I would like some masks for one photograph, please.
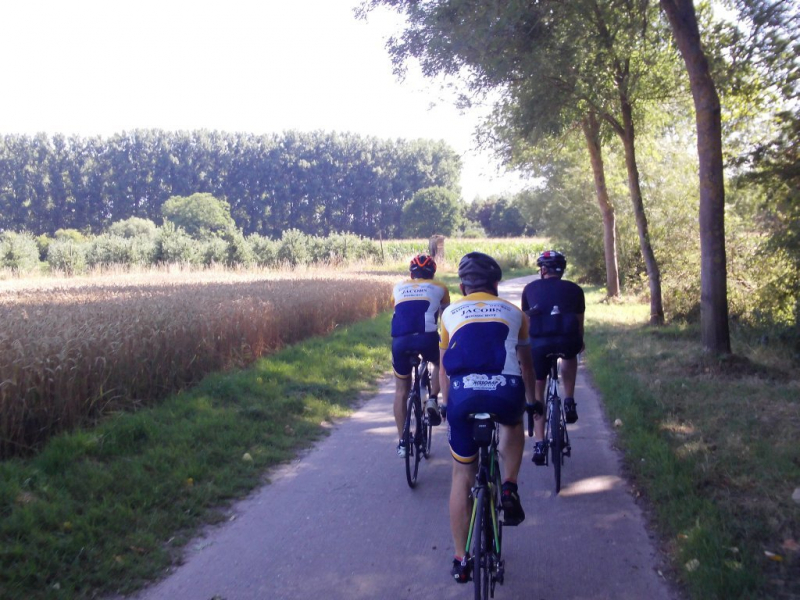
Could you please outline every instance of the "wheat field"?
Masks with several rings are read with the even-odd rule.
[[[325,270],[277,273],[191,272],[164,270],[151,272],[68,279],[8,280],[0,283],[0,458],[32,450],[54,433],[86,423],[117,410],[129,410],[155,402],[166,395],[192,385],[209,372],[246,365],[258,357],[309,336],[326,334],[339,325],[374,316],[390,307],[391,286],[397,277],[340,273]]]

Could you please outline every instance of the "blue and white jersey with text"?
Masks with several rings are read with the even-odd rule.
[[[448,376],[471,374],[498,374],[522,376],[517,356],[517,347],[529,345],[528,319],[517,306],[503,299],[488,293],[479,292],[471,294],[452,304],[443,312],[440,327],[440,348],[444,350],[443,365]]]
[[[450,300],[449,291],[443,283],[430,279],[410,279],[394,285],[393,298],[394,311],[391,330],[392,337],[396,337],[437,331],[437,320],[440,307],[449,304]]]

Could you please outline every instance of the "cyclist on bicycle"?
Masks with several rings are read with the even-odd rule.
[[[565,391],[564,406],[566,422],[571,424],[579,420],[574,395],[577,367],[577,354],[584,349],[583,335],[584,329],[585,298],[582,288],[573,282],[562,279],[567,263],[565,255],[553,250],[541,252],[537,260],[540,271],[540,279],[528,283],[522,292],[522,309],[530,318],[531,351],[536,375],[534,414],[534,443],[533,462],[537,465],[544,465],[546,461],[546,450],[544,440],[543,396],[550,363],[546,355],[556,353],[563,354],[560,371]]]
[[[465,297],[443,310],[440,328],[442,411],[449,423],[449,442],[454,460],[449,504],[451,529],[456,550],[451,574],[458,583],[465,583],[470,579],[471,562],[464,560],[471,513],[470,489],[477,470],[478,447],[473,439],[469,415],[479,412],[492,413],[500,425],[499,453],[501,458],[502,488],[501,499],[505,525],[517,525],[525,519],[516,484],[524,447],[523,417],[527,397],[531,403],[534,378],[529,348],[528,320],[519,308],[498,296],[498,284],[502,276],[501,268],[493,258],[483,253],[473,252],[462,257],[459,266],[460,288]]]
[[[406,401],[411,385],[411,370],[410,355],[421,355],[424,360],[431,362],[434,366],[431,378],[431,395],[425,404],[431,425],[440,425],[441,419],[437,399],[439,391],[438,369],[439,361],[437,324],[441,309],[450,303],[449,290],[444,284],[433,279],[437,265],[431,256],[421,254],[414,257],[409,265],[410,278],[395,285],[393,291],[394,312],[391,325],[392,345],[392,360],[395,379],[394,415],[400,441],[397,447],[398,456],[405,458],[407,450],[403,444],[403,430],[407,408]]]

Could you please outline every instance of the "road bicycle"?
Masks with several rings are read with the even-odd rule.
[[[549,450],[554,472],[556,495],[561,491],[561,474],[564,458],[571,456],[571,449],[564,410],[558,389],[558,371],[559,359],[563,358],[563,354],[555,353],[547,355],[550,362],[545,391],[546,396],[545,403],[546,410],[545,415],[545,451]],[[533,419],[531,414],[528,420],[528,430],[529,436],[533,436]],[[548,464],[547,455],[545,464]]]
[[[427,459],[430,455],[432,436],[432,427],[427,412],[423,409],[421,391],[425,389],[429,398],[431,391],[431,383],[429,365],[428,361],[424,361],[417,355],[409,355],[412,367],[412,385],[407,400],[407,409],[402,440],[406,448],[405,465],[407,484],[413,489],[416,485],[420,463],[423,457]]]
[[[499,517],[500,509],[501,478],[498,459],[498,430],[493,415],[486,413],[477,413],[471,416],[473,424],[473,438],[479,446],[478,468],[474,486],[470,489],[473,502],[467,545],[471,556],[475,598],[481,600],[493,598],[496,584],[504,581],[504,561],[501,557],[502,535],[502,523]]]

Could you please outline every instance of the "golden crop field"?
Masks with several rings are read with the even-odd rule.
[[[85,278],[0,281],[0,457],[27,451],[55,433],[114,411],[145,405],[194,383],[211,371],[247,364],[258,357],[309,336],[329,333],[335,326],[374,316],[389,307],[393,276],[371,276],[321,271],[270,273],[201,272],[189,273],[167,271]]]

